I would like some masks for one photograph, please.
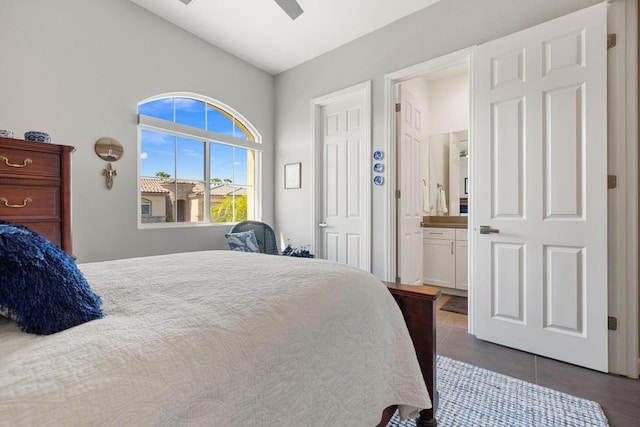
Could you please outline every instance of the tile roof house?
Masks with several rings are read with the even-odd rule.
[[[177,222],[191,222],[204,221],[204,194],[206,190],[203,182],[192,180],[180,180],[152,177],[141,177],[140,181],[141,207],[141,223]],[[226,184],[212,184],[209,191],[210,195],[210,211],[212,211],[228,197],[247,197],[247,188]],[[177,204],[177,218],[172,218],[173,204]],[[210,221],[215,222],[213,216]]]

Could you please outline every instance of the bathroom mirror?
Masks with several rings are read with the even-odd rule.
[[[95,144],[95,151],[98,156],[102,159],[108,162],[113,162],[119,160],[122,156],[124,151],[122,146],[117,140],[108,137],[104,137],[97,140]]]
[[[429,138],[424,155],[426,162],[422,166],[424,192],[423,197],[426,201],[423,209],[424,213],[433,216],[455,216],[468,214],[467,203],[469,187],[468,172],[468,131],[464,130],[454,132],[432,135]]]

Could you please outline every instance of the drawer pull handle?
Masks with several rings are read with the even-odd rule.
[[[23,203],[20,205],[15,205],[9,204],[7,198],[3,197],[0,197],[0,201],[2,201],[3,202],[5,207],[12,208],[21,208],[26,207],[28,203],[32,202],[32,199],[28,197],[24,199]]]
[[[22,168],[32,163],[32,160],[29,158],[25,158],[22,165],[18,164],[9,163],[9,159],[8,158],[4,156],[0,156],[0,160],[4,161],[5,164],[10,167],[18,168]]]

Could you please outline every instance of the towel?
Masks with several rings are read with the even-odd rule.
[[[443,215],[448,213],[448,211],[446,199],[446,195],[443,187],[442,186],[439,190],[437,200],[437,215]]]

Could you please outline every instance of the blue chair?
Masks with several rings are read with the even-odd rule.
[[[276,240],[275,231],[267,224],[256,221],[243,221],[234,225],[231,230],[232,233],[242,232],[252,230],[254,231],[259,248],[259,252],[274,255],[280,255]]]

